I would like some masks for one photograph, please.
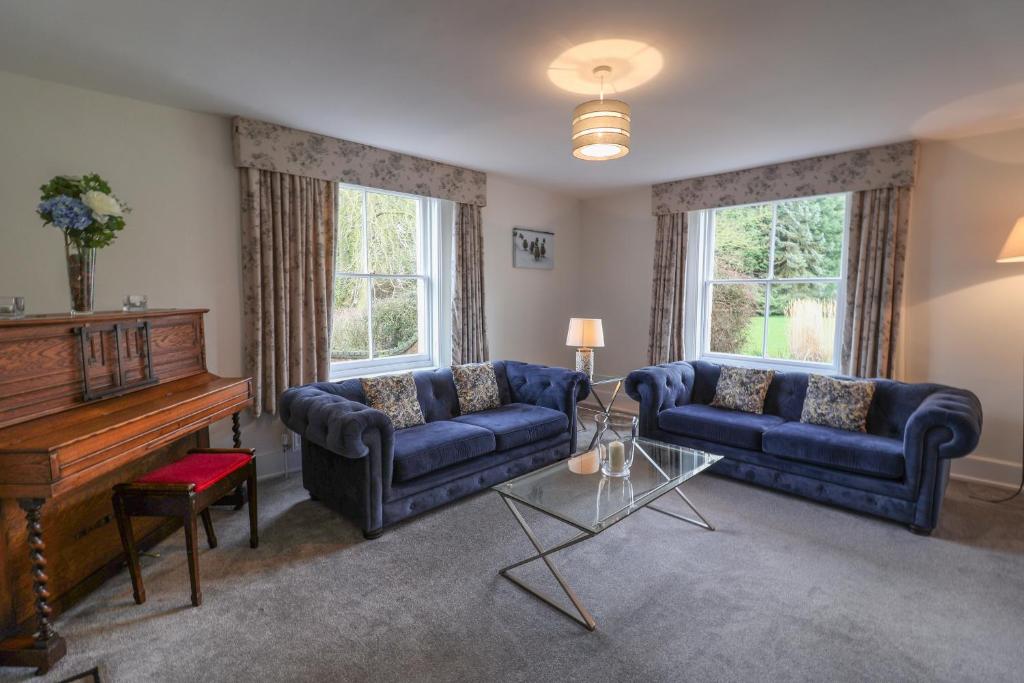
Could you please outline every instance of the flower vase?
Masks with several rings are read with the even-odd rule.
[[[91,315],[94,310],[94,296],[96,248],[83,246],[78,240],[66,239],[66,258],[71,308],[71,315]]]

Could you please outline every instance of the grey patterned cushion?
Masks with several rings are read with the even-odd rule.
[[[417,399],[416,385],[412,373],[399,374],[359,379],[369,406],[386,414],[391,420],[395,429],[400,429],[425,423],[421,407]]]
[[[478,364],[452,365],[452,372],[461,413],[467,414],[500,407],[501,403],[495,372],[491,363],[481,363]]]
[[[801,415],[801,422],[822,425],[850,431],[865,432],[867,416],[875,390],[875,384],[870,381],[841,380],[819,374],[810,374],[808,380],[808,388]]]
[[[719,407],[756,414],[762,414],[765,396],[774,376],[774,370],[762,370],[728,366],[722,366],[716,389],[715,395],[710,405],[715,407]]]

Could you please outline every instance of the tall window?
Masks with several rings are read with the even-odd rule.
[[[840,194],[716,209],[704,212],[701,231],[702,279],[700,310],[700,345],[704,358],[746,360],[758,364],[805,365],[837,371],[843,312],[844,249],[847,220],[847,194]]]
[[[331,348],[333,375],[337,377],[436,365],[438,356],[440,281],[440,241],[437,226],[440,201],[428,198],[339,184],[337,258]]]

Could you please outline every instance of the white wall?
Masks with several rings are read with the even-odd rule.
[[[490,353],[491,359],[510,359],[571,367],[574,362],[574,351],[564,345],[569,318],[585,316],[577,307],[577,293],[582,288],[584,259],[580,249],[581,233],[579,203],[577,199],[491,173],[488,177],[488,203],[483,212],[484,235],[485,299]],[[555,232],[555,265],[552,270],[518,269],[512,266],[512,230],[516,225]]]
[[[949,141],[924,141],[913,200],[907,274],[903,358],[906,378],[910,381],[935,381],[971,389],[980,397],[984,410],[983,436],[975,456],[953,461],[954,474],[1004,483],[1016,483],[1020,475],[1024,356],[1024,264],[1001,264],[994,262],[1016,219],[1024,214],[1024,129]]]

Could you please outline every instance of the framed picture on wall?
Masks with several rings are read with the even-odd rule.
[[[517,268],[546,269],[553,269],[555,256],[554,245],[554,232],[543,231],[520,227],[513,227],[513,266]]]

